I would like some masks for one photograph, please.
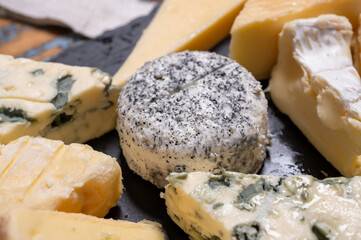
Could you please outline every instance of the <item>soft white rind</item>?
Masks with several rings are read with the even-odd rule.
[[[357,156],[361,154],[361,105],[359,100],[361,92],[361,82],[360,77],[352,64],[350,46],[352,35],[352,27],[346,18],[333,15],[324,15],[317,18],[296,20],[286,24],[280,34],[278,63],[273,70],[270,82],[270,90],[272,99],[279,109],[289,116],[321,154],[345,176],[351,176],[360,174],[360,162]]]
[[[255,172],[259,170],[263,162],[267,141],[267,102],[260,85],[249,72],[232,60],[213,53],[201,52],[186,52],[179,53],[165,56],[145,65],[136,72],[127,83],[120,94],[117,110],[117,128],[123,153],[131,169],[141,176],[159,187],[164,187],[166,183],[165,177],[172,171],[218,171],[222,168],[245,172]]]

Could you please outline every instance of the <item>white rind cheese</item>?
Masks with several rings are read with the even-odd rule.
[[[0,143],[5,144],[17,138],[25,135],[38,136],[61,140],[66,143],[77,142],[83,142],[98,137],[111,130],[115,127],[115,105],[118,94],[118,90],[111,88],[112,79],[109,75],[94,68],[69,66],[57,63],[36,62],[32,60],[20,58],[16,59],[10,56],[0,55]]]
[[[171,218],[194,240],[212,239],[217,240],[242,240],[246,239],[255,240],[302,239],[332,239],[355,240],[361,238],[360,228],[361,224],[361,177],[356,177],[349,179],[340,177],[321,180],[316,179],[311,176],[295,176],[284,178],[273,176],[249,175],[231,172],[223,172],[222,176],[203,172],[194,172],[192,173],[171,173],[167,179],[170,183],[166,187],[165,196],[167,211]]]
[[[22,207],[70,212],[78,212],[101,217],[105,216],[111,207],[115,206],[122,192],[122,176],[120,167],[114,158],[103,153],[95,151],[89,146],[75,143],[67,145],[60,141],[47,139],[39,137],[34,137],[24,136],[0,148],[0,216],[13,208]]]
[[[253,74],[258,79],[266,79],[270,77],[271,70],[277,62],[278,46],[278,36],[281,31],[284,24],[293,20],[304,18],[316,17],[323,14],[335,14],[347,17],[355,29],[358,27],[358,17],[361,11],[361,4],[360,0],[247,0],[244,7],[240,12],[233,24],[231,31],[231,38],[229,56],[237,61]]]
[[[361,161],[358,157],[361,153],[361,104],[360,100],[361,88],[361,79],[353,65],[350,47],[352,36],[352,27],[346,18],[333,15],[324,15],[317,18],[302,19],[286,23],[280,35],[278,63],[273,70],[270,82],[270,89],[272,100],[281,111],[288,115],[323,156],[344,175],[348,177],[361,174]]]
[[[265,157],[267,138],[267,102],[260,85],[249,72],[234,61],[214,53],[204,52],[186,52],[168,55],[146,64],[135,73],[126,84],[119,98],[117,112],[117,128],[119,133],[122,150],[130,168],[145,179],[160,187],[165,186],[166,182],[165,178],[171,171],[219,171],[222,167],[231,170],[253,173],[259,170]]]

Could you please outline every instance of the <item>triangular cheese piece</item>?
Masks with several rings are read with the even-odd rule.
[[[231,30],[232,35],[229,56],[237,61],[251,72],[258,79],[269,78],[272,67],[276,64],[277,56],[277,43],[278,35],[285,23],[295,19],[302,18],[315,17],[322,14],[329,14],[329,13],[346,16],[355,28],[358,26],[358,16],[361,11],[361,1],[359,0],[262,0],[248,0],[243,9],[237,17]]]
[[[288,115],[323,156],[345,176],[361,175],[361,160],[359,156],[361,152],[361,79],[353,65],[350,47],[353,32],[352,27],[347,18],[334,15],[323,15],[317,18],[295,20],[286,24],[280,34],[278,63],[273,70],[270,82],[270,89],[272,100],[281,111]]]
[[[123,86],[129,77],[146,62],[153,60],[164,55],[185,50],[208,50],[228,35],[233,22],[235,18],[243,6],[244,0],[165,0],[150,24],[144,31],[141,37],[130,55],[115,75],[114,78],[114,84]]]

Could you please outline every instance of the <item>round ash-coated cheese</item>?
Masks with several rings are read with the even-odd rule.
[[[124,157],[132,170],[158,187],[164,187],[167,183],[166,178],[170,172],[190,171],[208,171],[216,173],[222,169],[247,173],[256,173],[261,167],[266,154],[267,134],[267,101],[259,83],[247,70],[231,59],[209,52],[186,51],[165,56],[147,63],[131,76],[120,94],[117,109],[117,128]]]

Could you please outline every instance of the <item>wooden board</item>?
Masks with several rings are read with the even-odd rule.
[[[37,27],[29,24],[3,17],[0,20],[0,54],[5,54],[17,57],[24,57],[31,58],[35,60],[42,60],[46,61],[56,55],[76,42],[85,39],[68,29],[57,27]]]

